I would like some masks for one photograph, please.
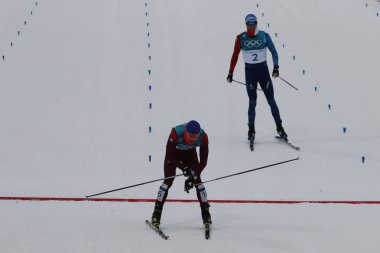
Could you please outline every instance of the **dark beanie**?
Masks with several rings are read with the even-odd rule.
[[[186,132],[190,133],[191,134],[199,134],[200,132],[200,125],[197,121],[193,120],[189,121],[186,125]]]

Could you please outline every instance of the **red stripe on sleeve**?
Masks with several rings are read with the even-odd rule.
[[[240,42],[241,40],[241,35],[238,35],[236,38],[234,48],[233,54],[232,55],[230,64],[229,73],[233,73],[238,60],[239,55],[241,48]]]

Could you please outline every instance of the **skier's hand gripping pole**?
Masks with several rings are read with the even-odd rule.
[[[188,167],[185,167],[183,170],[184,176],[187,177],[184,184],[184,192],[185,190],[188,194],[190,192],[188,191],[194,187],[194,183],[197,178],[197,177],[194,171]]]

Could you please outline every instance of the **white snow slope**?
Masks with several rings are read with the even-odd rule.
[[[301,160],[206,184],[209,200],[281,200],[380,201],[379,171],[380,159],[378,60],[380,56],[380,4],[373,0],[333,0],[208,1],[74,0],[0,0],[0,196],[79,197],[163,177],[163,163],[166,141],[171,127],[195,119],[199,121],[211,140],[208,165],[201,177],[206,180],[298,157]],[[210,242],[203,239],[199,206],[195,203],[166,203],[161,225],[171,238],[165,242],[146,227],[143,220],[150,219],[154,203],[24,201],[2,200],[0,204],[0,252],[146,252],[379,252],[379,246],[375,235],[380,233],[379,205],[319,204],[211,204],[214,230]],[[279,79],[274,79],[275,96],[288,136],[303,149],[299,153],[274,140],[275,125],[264,96],[259,91],[256,112],[256,149],[251,153],[246,142],[248,99],[244,85],[225,82],[236,35],[244,31],[244,16],[254,12],[259,17],[259,28],[270,34],[279,52],[280,75],[300,89],[295,90]],[[106,198],[154,199],[160,182],[100,196]],[[183,193],[183,178],[177,178],[169,193],[169,199],[195,199],[195,193]],[[244,83],[244,64],[241,55],[233,77]],[[272,69],[271,55],[268,51],[268,66]]]

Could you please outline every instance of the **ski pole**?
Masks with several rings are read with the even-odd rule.
[[[168,179],[177,177],[185,175],[183,174],[177,174],[179,175],[169,176],[171,177],[162,178],[145,182],[137,184],[124,187],[120,188],[99,193],[86,196],[86,198],[90,198],[91,197],[100,195],[104,194],[121,190],[131,188],[138,186],[155,182]]]
[[[246,86],[246,84],[242,82],[240,82],[236,80],[232,80],[232,81]],[[258,87],[256,88],[261,91],[263,91]]]
[[[301,159],[299,158],[301,157],[297,157],[297,158],[292,159],[276,163],[264,166],[249,170],[236,173],[221,177],[205,181],[201,183],[194,185],[196,186],[207,183],[223,179],[230,177],[239,175],[255,171],[267,168],[290,162]]]
[[[246,84],[239,81],[233,79],[232,81],[246,86]]]
[[[279,77],[279,78],[290,86],[296,90],[298,90],[298,88],[297,88],[284,79],[280,76]]]

